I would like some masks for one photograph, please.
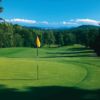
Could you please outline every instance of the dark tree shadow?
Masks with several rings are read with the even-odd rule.
[[[86,50],[88,49],[84,50],[85,49],[80,50],[81,49],[80,47],[78,52],[77,48],[76,50],[69,51],[67,50],[68,51],[56,52],[47,52],[47,56],[41,58],[53,58],[66,57],[97,57],[97,56],[94,52],[93,50]],[[74,48],[73,47],[73,49],[74,49]]]
[[[82,48],[76,47],[78,48],[70,48],[66,50],[75,51],[79,51],[88,50],[92,50],[90,48],[82,47],[84,48],[80,47]]]
[[[82,54],[81,52],[81,54],[77,52],[64,52],[60,53],[59,52],[55,53],[50,53],[46,56],[42,57],[39,58],[55,58],[68,57],[97,57],[97,55],[95,53],[91,54],[86,53]]]
[[[67,51],[65,52],[47,52],[47,54],[73,54],[86,53],[95,53],[92,51]]]
[[[100,90],[85,90],[72,87],[62,87],[58,86],[42,87],[33,87],[27,88],[27,91],[19,91],[15,89],[10,89],[3,86],[0,86],[0,100],[100,100]]]
[[[58,56],[54,55],[56,56],[51,56],[39,57],[42,58],[59,58],[68,57],[72,58],[70,57],[97,57],[95,55],[91,56],[93,55],[70,55],[66,56],[60,55],[62,56]]]

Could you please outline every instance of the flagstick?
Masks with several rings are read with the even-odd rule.
[[[38,57],[38,46],[37,48],[37,59]]]
[[[38,60],[38,45],[37,48],[37,76],[36,80],[39,80],[39,71]]]
[[[37,63],[37,80],[39,80],[39,67]]]
[[[38,36],[37,37],[36,41],[37,49],[37,78],[35,79],[39,80],[39,71],[38,58],[38,49],[40,46],[40,42]]]

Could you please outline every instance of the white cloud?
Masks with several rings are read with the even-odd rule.
[[[43,21],[39,23],[46,24],[48,25],[50,23],[47,21]]]
[[[12,22],[19,22],[24,23],[33,24],[38,23],[34,20],[23,19],[17,18],[13,18],[15,19],[6,19],[6,21],[14,23]]]
[[[75,20],[73,19],[69,20],[72,22]]]
[[[14,18],[12,19],[6,19],[7,22],[14,23],[21,23],[34,24],[43,24],[48,25],[50,23],[47,21],[41,21],[39,22],[38,20],[38,22],[35,20],[24,19],[18,18]]]
[[[99,25],[100,23],[100,21],[95,20],[91,19],[72,19],[68,21],[63,21],[62,24],[65,25]]]
[[[73,21],[74,22],[68,21],[69,22],[66,21],[61,22],[64,24],[62,25],[77,25],[77,23]]]
[[[62,22],[65,26],[67,22],[65,21]]]
[[[76,19],[76,22],[79,23],[88,24],[95,25],[99,25],[100,21],[95,20],[91,19]]]
[[[17,23],[21,24],[22,23],[31,24],[40,25],[44,25],[57,26],[64,26],[62,25],[69,26],[73,26],[86,25],[99,25],[100,21],[99,21],[92,19],[87,18],[85,19],[78,19],[80,18],[76,19],[72,19],[67,21],[63,21],[59,22],[61,21],[57,22],[50,22],[50,23],[47,21],[40,21],[25,19],[18,18],[14,18],[12,19],[6,19],[7,22],[13,23]]]

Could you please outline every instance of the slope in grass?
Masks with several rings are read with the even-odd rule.
[[[34,86],[38,86],[39,84],[39,86],[43,85],[41,86],[48,85],[46,86],[55,85],[59,85],[64,86],[68,85],[69,86],[73,86],[78,83],[85,77],[87,73],[86,69],[82,68],[83,67],[76,66],[72,64],[66,64],[54,62],[43,61],[39,61],[38,63],[39,69],[39,79],[38,81],[36,80],[37,76],[37,61],[33,61],[29,59],[9,59],[4,58],[2,59],[1,57],[0,62],[0,82],[7,85],[13,85],[17,86],[16,82],[17,82],[21,83],[20,85],[24,86],[25,83],[29,82],[27,85],[31,85],[30,84]],[[14,81],[12,80],[16,81],[15,84],[9,84],[9,82]],[[22,78],[22,82],[21,80]],[[20,82],[19,81],[20,79]],[[31,84],[30,82],[31,81]],[[24,84],[23,83],[24,81]]]
[[[75,46],[64,47],[58,48],[40,48],[39,51],[39,56],[38,61],[37,63],[36,53],[36,49],[32,48],[4,48],[0,49],[0,84],[4,84],[10,87],[20,88],[28,86],[74,86],[84,88],[92,89],[96,89],[100,88],[100,77],[99,79],[100,73],[100,59],[94,56],[95,54],[93,51],[88,49],[88,50],[83,47],[75,45]],[[36,80],[37,76],[37,64],[38,62],[39,70],[39,80]]]

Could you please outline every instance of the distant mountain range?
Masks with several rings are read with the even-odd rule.
[[[30,29],[42,29],[47,30],[51,29],[56,30],[64,30],[69,29],[76,28],[76,26],[72,27],[40,27],[28,26],[23,26]]]
[[[74,29],[79,28],[95,28],[100,26],[90,25],[80,25],[82,26],[78,26],[68,27],[36,27],[28,26],[24,26],[25,28],[34,29],[47,30],[51,30],[49,29],[54,30],[65,30],[72,29],[76,28]]]

